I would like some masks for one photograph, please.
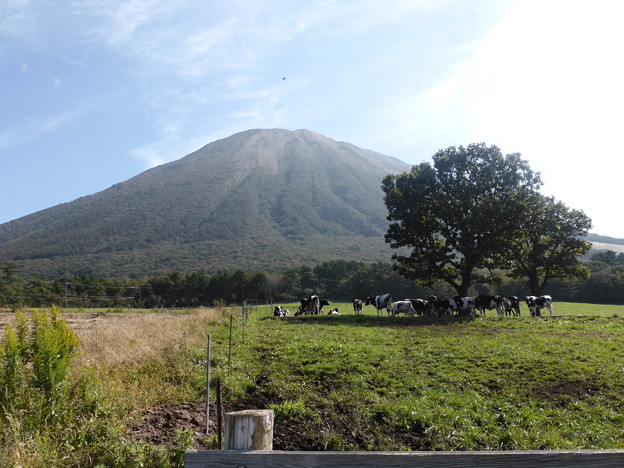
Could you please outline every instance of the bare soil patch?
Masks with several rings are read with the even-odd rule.
[[[211,403],[209,433],[205,433],[206,426],[205,401],[193,402],[155,406],[140,413],[139,420],[128,427],[128,433],[135,439],[152,443],[158,445],[171,445],[175,443],[177,431],[188,430],[193,431],[194,444],[192,448],[198,450],[215,448],[210,446],[210,441],[217,433],[217,411],[214,402]],[[307,442],[299,438],[304,432],[297,430],[296,425],[290,424],[286,427],[281,424],[275,424],[274,429],[273,447],[276,451],[285,449],[293,443],[293,437],[297,437],[297,446],[300,447]],[[223,414],[228,412],[244,410],[252,408],[266,408],[266,402],[248,399],[241,401],[223,403]],[[299,449],[319,450],[317,446],[312,445],[308,447]]]

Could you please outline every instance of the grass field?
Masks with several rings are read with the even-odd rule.
[[[301,317],[284,319],[270,317],[261,309],[246,322],[245,343],[240,342],[242,330],[239,325],[231,372],[225,377],[228,398],[248,399],[273,408],[286,433],[278,436],[279,448],[319,450],[454,450],[612,448],[624,448],[624,323],[622,306],[593,306],[558,303],[555,309],[556,317],[498,319],[492,311],[489,317],[474,320],[376,317],[372,308],[365,308],[365,316],[354,316],[348,304],[331,304],[348,313],[338,316]],[[220,336],[220,346],[225,346],[225,336]]]
[[[144,460],[144,466],[166,466],[183,447],[173,435],[158,439],[172,448],[174,456],[148,447],[156,431],[171,431],[171,425],[194,432],[192,448],[212,447],[215,439],[202,437],[205,394],[206,335],[212,335],[211,376],[221,378],[226,409],[273,408],[276,415],[274,448],[288,450],[501,450],[624,448],[624,306],[554,303],[554,317],[528,317],[525,305],[519,318],[498,318],[492,310],[487,317],[435,319],[377,316],[371,305],[364,308],[364,316],[355,316],[349,303],[331,303],[342,312],[339,316],[272,317],[272,306],[253,307],[243,323],[240,307],[178,311],[64,310],[60,312],[80,338],[80,351],[70,375],[66,422],[44,426],[17,419],[30,413],[15,413],[3,429],[0,454],[25,466],[87,466],[85,460],[98,460],[104,466],[127,466],[129,460]],[[188,418],[176,421],[175,411],[183,406]],[[156,424],[154,418],[140,422],[147,412],[164,422]],[[1,314],[7,324],[15,314]],[[280,304],[295,312],[296,304]],[[230,315],[233,326],[230,346]],[[163,464],[148,462],[157,457]]]
[[[611,317],[615,316],[624,317],[624,305],[587,304],[583,303],[553,302],[553,315],[559,316],[563,315],[582,316],[594,316]],[[342,315],[346,315],[353,314],[353,308],[351,303],[333,302],[329,306],[325,306],[326,312],[335,307],[338,308]],[[291,303],[289,304],[279,304],[288,309],[289,309],[292,315],[297,309],[299,303]],[[373,306],[364,306],[364,315],[377,315]],[[521,301],[521,316],[528,316],[529,314],[526,304]],[[496,316],[496,311],[487,311],[487,317],[492,317]],[[269,313],[269,307],[259,306],[263,313]],[[542,310],[542,315],[548,314],[548,310]],[[386,314],[384,309],[384,315]]]

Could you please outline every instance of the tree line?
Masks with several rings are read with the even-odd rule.
[[[247,272],[240,270],[219,272],[212,274],[197,272],[186,273],[174,272],[141,278],[105,278],[89,274],[67,275],[52,281],[38,276],[27,280],[21,278],[17,266],[11,263],[0,264],[0,307],[10,308],[47,307],[53,304],[63,307],[140,308],[187,308],[191,307],[240,304],[244,301],[281,304],[298,302],[299,298],[317,294],[332,301],[345,302],[375,294],[391,293],[395,299],[426,297],[433,294],[443,297],[452,297],[455,293],[449,285],[440,281],[429,287],[420,286],[396,272],[391,263],[368,263],[356,261],[338,260],[323,263],[313,267],[304,266],[280,272],[262,271]],[[552,280],[548,292],[557,301],[624,304],[624,254],[607,251],[594,254],[582,264],[592,273],[588,279]],[[510,278],[502,271],[480,271],[480,275],[489,276],[487,283],[473,283],[468,295],[489,294],[515,295],[522,297],[529,293],[525,281]]]

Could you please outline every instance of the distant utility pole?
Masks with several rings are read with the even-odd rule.
[[[65,282],[64,285],[65,285],[64,298],[64,308],[68,307],[67,306],[67,301],[68,285],[70,285],[73,283],[69,282]]]

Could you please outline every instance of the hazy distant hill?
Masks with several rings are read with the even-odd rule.
[[[307,130],[249,130],[212,143],[177,161],[154,168],[104,191],[0,225],[0,261],[15,261],[21,270],[55,276],[65,273],[90,272],[101,276],[148,275],[163,271],[215,271],[219,269],[278,269],[341,258],[368,261],[388,261],[391,253],[383,238],[387,225],[380,180],[388,173],[408,170],[410,166],[396,159],[327,138]]]
[[[624,239],[615,238],[607,236],[598,235],[591,233],[588,236],[588,240],[592,242],[592,250],[590,254],[594,252],[601,251],[609,250],[620,253],[620,252],[624,252]]]

